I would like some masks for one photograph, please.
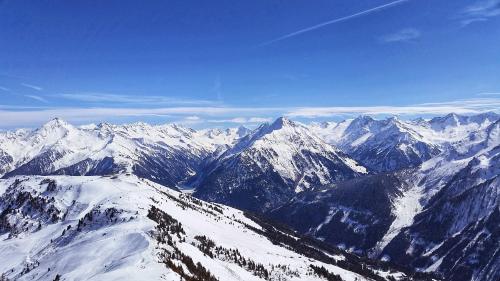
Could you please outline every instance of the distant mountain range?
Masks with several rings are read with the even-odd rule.
[[[246,131],[242,129],[229,129],[225,131],[208,130],[199,132],[176,125],[167,125],[153,126],[143,123],[137,123],[119,126],[105,123],[76,127],[56,118],[35,130],[22,130],[0,133],[0,170],[4,177],[20,175],[102,175],[125,172],[132,173],[174,188],[182,181],[197,173],[202,160],[210,155],[221,145],[230,145]]]
[[[499,205],[500,145],[500,116],[494,112],[469,116],[453,114],[431,119],[402,120],[395,117],[379,120],[364,116],[339,122],[303,124],[283,117],[252,130],[244,128],[194,130],[176,125],[152,125],[141,123],[122,125],[107,124],[74,126],[56,118],[37,129],[0,132],[0,185],[0,229],[4,234],[0,249],[8,249],[10,241],[32,237],[46,227],[62,227],[68,224],[62,216],[75,212],[84,216],[83,208],[100,204],[85,201],[77,211],[68,207],[66,197],[72,186],[86,186],[86,180],[128,190],[120,195],[133,201],[150,203],[140,205],[145,211],[152,202],[158,209],[162,200],[174,200],[181,209],[161,209],[184,224],[183,211],[185,204],[200,204],[209,208],[229,208],[202,202],[207,201],[227,205],[256,214],[252,217],[271,230],[281,228],[267,219],[286,225],[296,231],[295,236],[306,235],[324,242],[315,242],[348,256],[341,248],[353,254],[389,262],[401,274],[379,275],[386,280],[401,279],[404,275],[422,278],[406,270],[435,273],[448,280],[500,280],[500,209]],[[45,280],[40,270],[21,273],[21,268],[27,264],[25,251],[34,251],[34,245],[22,251],[18,248],[19,261],[1,269],[5,272],[13,268],[9,278]],[[219,243],[230,243],[215,230],[219,224],[248,220],[224,214],[202,233]],[[307,274],[326,277],[312,267],[285,263],[291,268],[283,279],[303,278]],[[117,208],[133,209],[121,196],[118,201],[111,186],[99,198],[104,203],[110,195]],[[214,271],[220,280],[232,280],[227,273],[240,271],[212,269],[203,262],[210,272]],[[149,198],[131,191],[131,185],[140,190],[159,190]],[[46,183],[53,182],[64,191],[52,193]],[[51,255],[37,248],[38,262]],[[52,265],[70,278],[72,272],[59,265]],[[246,242],[237,240],[230,246],[243,249]],[[194,245],[208,242],[195,240],[197,234],[187,240]],[[169,248],[169,259],[181,258]],[[342,272],[322,264],[331,274]],[[339,275],[345,280],[354,280],[354,275]],[[175,192],[180,190],[190,191],[194,197]],[[357,278],[380,279],[357,273]],[[383,269],[375,263],[369,266],[375,271]],[[249,280],[246,274],[234,273],[241,278]],[[250,274],[256,278],[267,279],[257,274]],[[63,248],[52,244],[56,252]],[[193,221],[207,219],[194,216]],[[175,201],[172,196],[187,200]]]
[[[466,137],[471,133],[482,129],[498,119],[499,115],[495,113],[486,113],[469,117],[450,114],[443,117],[434,118],[428,121],[421,119],[409,121],[404,121],[395,117],[382,120],[376,120],[368,116],[361,116],[357,118],[337,123],[333,122],[311,124],[310,129],[329,143],[336,146],[367,167],[378,172],[385,172],[398,170],[404,168],[415,167],[446,150],[449,145]]]

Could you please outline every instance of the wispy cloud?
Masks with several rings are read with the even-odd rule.
[[[176,121],[175,122],[175,123],[187,125],[192,125],[202,123],[204,122],[204,119],[203,119],[198,116],[192,115],[194,116],[187,116],[183,118]]]
[[[285,110],[281,108],[231,107],[176,107],[154,108],[114,108],[104,107],[82,108],[71,107],[61,108],[39,108],[41,109],[29,108],[23,109],[18,107],[12,108],[5,106],[0,106],[0,120],[2,120],[2,125],[12,127],[37,125],[46,120],[49,120],[55,117],[59,117],[72,122],[99,122],[103,120],[111,118],[116,119],[127,117],[145,118],[148,117],[173,117],[181,119],[191,116],[203,116],[214,119],[215,117],[228,118],[233,118],[233,116],[242,115],[250,116],[257,113],[268,114],[272,112],[276,114],[281,114]]]
[[[232,123],[241,124],[256,123],[260,123],[269,122],[273,120],[273,118],[257,117],[252,117],[248,118],[244,117],[234,117],[236,118],[226,119],[217,119],[207,120],[207,122],[212,123]]]
[[[268,122],[272,121],[272,118],[255,117],[254,117],[247,119],[249,123],[259,123]]]
[[[489,18],[499,16],[500,14],[500,0],[481,0],[471,5],[466,7],[461,13],[461,20],[462,26],[466,26],[472,23],[476,22],[480,22],[487,21]]]
[[[365,10],[346,16],[334,19],[302,29],[296,31],[268,41],[262,43],[258,45],[260,47],[270,45],[277,42],[305,33],[327,26],[333,24],[349,20],[358,17],[369,14],[400,4],[404,2],[408,2],[410,0],[400,0],[394,1],[389,3]]]
[[[21,83],[22,86],[38,91],[42,91],[43,89],[42,87],[35,85],[25,83]]]
[[[0,118],[3,127],[36,126],[46,120],[58,117],[77,123],[99,122],[105,120],[128,120],[135,119],[140,120],[161,117],[171,119],[176,122],[196,124],[205,123],[233,123],[237,124],[270,122],[273,118],[280,116],[287,116],[295,118],[321,118],[339,116],[353,116],[361,114],[372,115],[396,115],[412,117],[424,115],[442,115],[453,112],[461,114],[473,114],[490,111],[500,112],[500,98],[493,96],[486,97],[434,103],[427,103],[402,106],[393,106],[389,105],[353,107],[346,106],[342,107],[254,107],[184,106],[155,108],[121,107],[114,108],[106,107],[78,108],[74,107],[68,108],[25,108],[0,106]]]
[[[39,101],[44,103],[48,103],[48,101],[44,98],[40,96],[36,95],[23,95],[26,97]]]
[[[216,104],[216,101],[204,100],[185,99],[170,97],[163,96],[145,95],[125,95],[105,93],[68,93],[58,94],[54,96],[65,99],[85,102],[92,103],[101,103],[110,102],[124,104],[131,104],[154,105],[163,105],[167,104],[174,105],[209,105]]]
[[[315,118],[322,117],[336,116],[349,114],[354,115],[360,114],[373,115],[406,115],[410,116],[427,115],[440,115],[450,113],[452,112],[460,114],[473,114],[490,111],[500,112],[500,98],[477,98],[475,99],[470,99],[447,102],[435,103],[428,103],[405,106],[376,106],[354,107],[304,107],[293,110],[287,113],[288,116],[297,117]]]
[[[0,90],[1,90],[5,92],[10,92],[10,89],[2,86],[0,86]]]
[[[397,32],[385,35],[380,38],[382,42],[388,43],[401,42],[405,42],[412,41],[420,37],[422,33],[418,30],[414,28],[407,28],[397,31]]]
[[[184,118],[186,119],[184,120],[196,121],[201,120],[201,118],[197,116],[188,116]]]
[[[483,92],[481,93],[476,94],[479,96],[500,96],[500,92]]]

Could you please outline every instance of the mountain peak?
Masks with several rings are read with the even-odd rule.
[[[247,128],[244,126],[240,126],[238,127],[236,132],[239,137],[243,137],[247,135],[251,130]]]
[[[295,127],[296,125],[296,123],[285,117],[280,117],[274,121],[270,126],[271,128],[275,130],[280,129],[284,127]]]
[[[41,126],[41,127],[32,132],[36,136],[53,140],[57,138],[57,136],[61,137],[74,129],[74,127],[70,124],[59,118],[54,118]]]
[[[43,125],[42,126],[41,128],[45,129],[56,128],[60,128],[64,127],[65,128],[71,126],[70,124],[63,120],[57,117],[52,119]]]
[[[457,113],[450,113],[442,117],[435,117],[430,120],[430,124],[431,124],[436,128],[443,129],[449,126],[453,126],[454,127],[459,125],[460,123],[460,117],[462,116],[455,114]]]
[[[349,124],[348,129],[350,131],[356,131],[362,129],[360,128],[364,128],[367,129],[373,125],[376,125],[380,123],[378,122],[371,117],[366,115],[361,115],[352,120],[353,121]]]
[[[403,125],[400,119],[396,116],[393,116],[386,119],[386,124],[394,126],[399,126]]]
[[[392,116],[388,118],[388,120],[393,121],[398,121],[399,123],[400,119],[397,117],[399,116]]]
[[[113,129],[113,125],[109,123],[105,122],[100,122],[96,127],[96,128],[99,132],[99,134],[107,134],[111,133]]]
[[[361,127],[366,126],[374,122],[375,121],[371,116],[365,115],[361,115],[353,119],[353,120],[350,125],[352,126]]]
[[[47,122],[46,124],[67,124],[67,122],[62,119],[58,117],[56,117],[52,119]]]
[[[444,118],[444,119],[448,124],[449,122],[454,123],[454,124],[459,122],[460,116],[458,114],[454,113],[451,113],[447,114]]]
[[[300,127],[299,124],[285,117],[279,117],[279,118],[274,121],[274,122],[270,124],[268,123],[263,124],[249,134],[248,135],[251,140],[255,141],[255,140],[272,133],[280,131],[284,128],[290,128],[294,131],[296,131]]]

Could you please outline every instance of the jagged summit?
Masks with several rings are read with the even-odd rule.
[[[46,128],[53,128],[70,127],[74,127],[64,120],[60,118],[57,117],[50,120],[41,126],[41,129]]]
[[[465,120],[465,116],[461,116],[455,113],[450,113],[443,117],[436,117],[431,119],[429,123],[430,123],[434,128],[443,130],[444,129],[448,126],[457,126]]]
[[[285,127],[292,127],[297,126],[297,124],[286,117],[278,117],[270,126],[271,128],[276,130]]]
[[[236,133],[240,138],[245,136],[251,132],[251,130],[244,126],[239,126],[236,131]]]
[[[46,123],[65,123],[67,122],[62,119],[58,117],[55,117],[53,118]]]
[[[442,117],[435,117],[430,120],[429,123],[432,128],[436,130],[444,131],[448,131],[452,130],[457,127],[464,127],[472,125],[487,125],[494,122],[500,118],[500,114],[493,112],[485,112],[480,114],[472,115],[464,115],[453,113],[448,114]]]
[[[374,118],[368,115],[359,115],[359,116],[353,119],[351,123],[351,126],[366,126],[371,124],[371,123],[376,121]]]
[[[282,148],[294,151],[307,150],[312,150],[316,151],[325,149],[332,152],[336,152],[336,149],[325,143],[322,139],[315,135],[305,126],[289,119],[285,117],[281,117],[270,123],[265,123],[263,124],[236,143],[233,148],[230,149],[222,156],[227,157],[231,155],[237,154],[247,149],[254,148],[259,148],[275,150],[279,150],[278,146],[282,145]]]
[[[101,122],[95,127],[98,129],[109,129],[113,127],[114,126],[110,123],[106,122]]]
[[[256,129],[250,133],[248,134],[248,138],[252,140],[254,140],[258,138],[260,138],[266,135],[271,134],[276,131],[279,131],[284,129],[289,130],[294,130],[297,128],[302,127],[299,124],[285,117],[280,117],[271,123],[266,123],[262,124]]]
[[[359,176],[366,173],[366,169],[312,133],[307,127],[283,117],[270,124],[264,124],[242,139],[215,160],[201,176],[195,194],[203,198],[250,210],[259,210],[271,208],[293,196],[295,193],[328,183]],[[241,198],[252,198],[243,200]]]

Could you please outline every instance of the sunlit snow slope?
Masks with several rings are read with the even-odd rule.
[[[329,275],[330,280],[381,280],[390,275],[396,278],[404,277],[404,273],[382,271],[373,264],[332,248],[324,250],[320,245],[311,245],[290,233],[283,232],[256,218],[251,219],[239,211],[225,206],[207,203],[136,176],[121,175],[112,177],[20,176],[0,181],[0,274],[9,280],[53,280],[58,277],[62,280],[182,280],[216,280],[325,280]]]

